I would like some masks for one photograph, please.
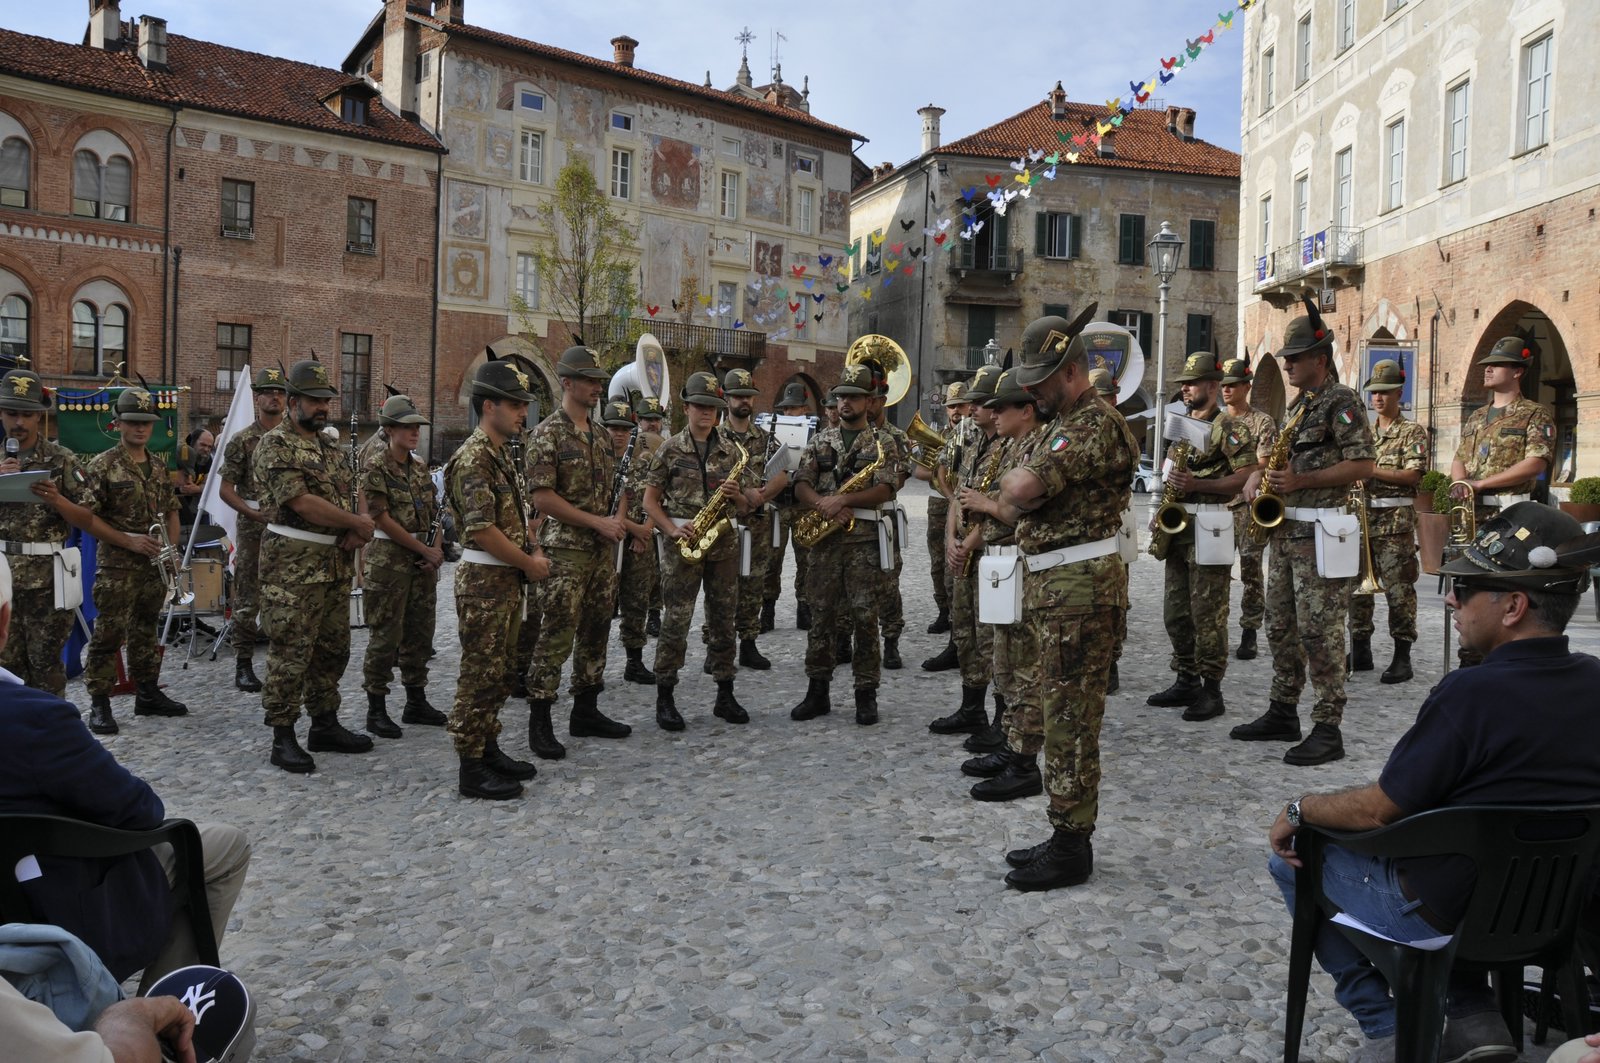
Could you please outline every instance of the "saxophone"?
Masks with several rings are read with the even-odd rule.
[[[1188,510],[1179,500],[1181,493],[1172,484],[1169,478],[1156,511],[1154,520],[1155,526],[1150,538],[1149,553],[1156,560],[1166,560],[1172,536],[1182,533],[1188,526],[1189,520]],[[1179,442],[1172,451],[1174,471],[1187,470],[1192,447],[1188,442]]]
[[[838,530],[851,531],[855,525],[854,516],[844,525],[824,517],[820,512],[813,509],[805,512],[795,521],[792,531],[792,537],[801,547],[811,549]],[[874,460],[838,488],[837,494],[848,494],[865,489],[885,462],[881,438],[876,438],[877,452]]]
[[[977,486],[979,493],[988,494],[999,474],[1006,447],[1000,440],[996,439],[993,443],[997,449],[981,481]],[[971,575],[974,562],[974,554],[968,553],[959,578],[966,579]],[[963,520],[958,524],[958,531],[962,540],[970,531],[965,522],[965,512],[962,513]]]
[[[732,522],[726,513],[731,500],[719,489],[694,517],[690,524],[688,537],[679,540],[678,547],[680,554],[685,561],[697,563],[703,560],[705,555],[724,532],[732,529]],[[739,456],[725,480],[738,481],[749,461],[748,451],[736,442],[732,442]]]
[[[1281,524],[1285,517],[1285,507],[1281,498],[1273,492],[1263,476],[1261,491],[1248,507],[1251,519],[1249,534],[1253,542],[1263,544],[1267,542],[1273,530]],[[1280,471],[1287,467],[1290,451],[1297,435],[1299,425],[1310,404],[1303,400],[1298,409],[1283,427],[1264,464],[1264,472]]]

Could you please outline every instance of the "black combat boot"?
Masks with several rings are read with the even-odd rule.
[[[807,630],[811,627],[812,619],[811,609],[808,603],[800,602],[796,608],[796,628],[803,631]]]
[[[987,686],[964,686],[962,688],[962,701],[957,710],[950,714],[931,721],[928,726],[929,731],[936,734],[975,734],[987,727],[988,719],[984,710],[984,702]]]
[[[1374,663],[1371,651],[1370,637],[1358,639],[1352,638],[1351,651],[1347,657],[1347,668],[1349,672],[1374,671]]]
[[[530,749],[539,759],[554,760],[562,759],[566,754],[565,748],[554,735],[551,717],[551,701],[547,699],[530,701],[528,737]]]
[[[610,739],[624,739],[631,734],[632,726],[610,719],[597,708],[599,686],[574,692],[574,703],[569,719],[569,734],[573,737],[592,737]]]
[[[518,797],[524,792],[523,784],[515,779],[504,776],[491,769],[482,757],[461,756],[458,780],[458,790],[461,796],[493,800],[503,800]]]
[[[656,637],[660,635],[661,613],[659,609],[651,609],[647,611],[646,630],[646,634],[651,637]]]
[[[311,717],[307,746],[311,752],[364,753],[373,749],[372,737],[351,732],[340,723],[335,712]]]
[[[673,732],[684,731],[686,724],[675,704],[674,685],[659,683],[655,686],[657,691],[656,708],[656,719],[659,727],[663,730]]]
[[[1057,829],[1042,851],[1028,864],[1009,873],[1005,880],[1008,886],[1024,891],[1039,891],[1084,883],[1091,876],[1093,863],[1090,833]]]
[[[1000,750],[969,759],[963,763],[960,769],[962,773],[971,777],[984,779],[993,778],[1003,773],[1011,763],[1009,750]]]
[[[1022,868],[1035,860],[1049,847],[1050,838],[1042,842],[1032,846],[1011,850],[1006,853],[1004,858],[1009,865],[1014,868]]]
[[[1299,742],[1302,734],[1295,704],[1271,699],[1267,711],[1254,721],[1236,726],[1230,732],[1230,738],[1245,741],[1284,741]]]
[[[1310,733],[1304,741],[1290,748],[1283,758],[1285,763],[1300,766],[1318,765],[1342,759],[1345,755],[1340,730],[1337,725],[1326,723],[1315,723]]]
[[[293,725],[273,726],[273,743],[270,758],[270,763],[290,773],[307,774],[315,770],[315,760],[298,744]]]
[[[386,710],[386,695],[367,692],[368,707],[365,728],[368,734],[386,738],[397,739],[403,736],[403,731],[389,716]]]
[[[828,714],[831,710],[829,690],[829,680],[825,678],[811,677],[808,682],[808,688],[803,700],[791,710],[791,720],[804,721]]]
[[[904,665],[898,649],[898,636],[886,636],[883,640],[883,647],[881,659],[881,667],[888,670],[900,670]]]
[[[776,601],[772,599],[765,599],[760,615],[759,628],[760,633],[767,633],[775,630],[775,609]]]
[[[1170,687],[1147,697],[1146,705],[1158,707],[1186,707],[1192,705],[1198,699],[1203,688],[1198,675],[1179,673]]]
[[[625,648],[627,659],[624,672],[624,681],[645,685],[654,685],[656,681],[655,673],[642,662],[642,648],[638,647]]]
[[[748,724],[749,717],[747,712],[735,697],[733,690],[734,681],[730,679],[717,681],[718,693],[713,711],[713,715],[733,724]]]
[[[248,657],[237,657],[236,664],[235,685],[238,690],[251,693],[260,692],[263,688],[263,684],[254,672],[252,659]]]
[[[518,673],[512,677],[511,682],[510,697],[518,699],[523,699],[529,696],[526,684],[526,673]]]
[[[1247,660],[1254,659],[1257,655],[1257,629],[1242,629],[1240,642],[1235,652],[1236,659]]]
[[[1008,750],[1001,754],[1007,758],[1007,765],[1000,773],[974,785],[970,791],[970,797],[980,801],[1006,801],[1038,795],[1043,792],[1042,776],[1037,761],[1037,755],[1017,753]]]
[[[178,717],[186,715],[188,711],[185,705],[167,696],[155,681],[138,683],[135,701],[135,715],[149,715],[165,717]]]
[[[109,695],[103,694],[91,695],[91,706],[88,726],[93,733],[101,735],[116,735],[120,730],[112,710]]]
[[[1107,696],[1116,694],[1120,689],[1120,684],[1119,665],[1117,661],[1113,661],[1109,667],[1106,691]]]
[[[959,656],[953,640],[948,642],[945,648],[937,655],[922,662],[921,666],[922,670],[933,672],[951,670],[959,667]]]
[[[994,715],[988,726],[976,733],[970,735],[963,741],[963,748],[969,752],[980,753],[990,753],[1005,749],[1005,718],[1008,708],[1006,701],[997,691],[994,695]]]
[[[761,654],[754,639],[743,639],[740,643],[738,662],[739,666],[759,670],[767,670],[771,668],[771,661]]]
[[[949,607],[940,607],[936,619],[927,627],[927,632],[931,634],[947,633],[951,631],[951,621]]]
[[[853,645],[851,632],[847,631],[835,637],[835,666],[851,664],[853,660]]]
[[[496,738],[490,738],[486,740],[482,760],[483,764],[496,774],[508,779],[529,780],[537,776],[537,768],[533,763],[519,760],[511,757],[499,748]]]
[[[447,721],[447,715],[430,705],[426,697],[425,688],[420,686],[405,686],[406,701],[403,707],[401,723],[428,726],[443,726]]]
[[[1186,708],[1182,715],[1183,720],[1193,722],[1205,721],[1221,715],[1225,712],[1225,706],[1220,687],[1220,679],[1204,679],[1202,688],[1195,701]]]
[[[855,689],[855,703],[856,707],[855,720],[858,725],[867,726],[879,723],[879,714],[876,696],[876,688],[863,687]]]
[[[1380,682],[1387,684],[1395,684],[1412,680],[1413,674],[1410,657],[1411,643],[1395,638],[1393,660],[1380,676]]]

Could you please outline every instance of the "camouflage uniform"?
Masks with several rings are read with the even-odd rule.
[[[1040,698],[1041,687],[1040,656],[1033,625],[1024,622],[1010,625],[988,625],[993,634],[993,681],[997,693],[1005,699],[1007,708],[1004,718],[1006,746],[1013,752],[1034,757],[1044,746],[1044,727]],[[1006,440],[1000,475],[1029,461],[1045,436],[1046,425],[1039,425],[1019,439]],[[992,516],[986,516],[983,525],[984,548],[1016,545],[1015,528]]]
[[[251,660],[259,633],[257,618],[259,591],[259,558],[266,525],[240,516],[236,521],[233,585],[232,590],[230,643],[237,659]],[[253,473],[254,454],[266,430],[256,421],[229,438],[225,447],[221,477],[224,482],[232,485],[242,499],[261,504]]]
[[[387,696],[394,666],[398,662],[404,687],[425,688],[428,678],[428,661],[433,654],[438,572],[418,566],[418,554],[377,532],[366,550],[364,584],[366,619],[371,634],[363,665],[363,686],[368,695]],[[369,514],[375,519],[386,511],[401,527],[426,543],[438,506],[426,464],[407,454],[403,465],[395,462],[386,446],[373,452],[363,469],[362,488]]]
[[[616,589],[613,545],[588,529],[567,525],[547,515],[539,531],[539,541],[551,563],[551,575],[537,585],[541,628],[526,686],[531,700],[554,701],[564,663],[572,658],[571,691],[575,694],[603,689],[605,659]],[[607,431],[592,419],[587,433],[580,433],[564,409],[558,408],[533,431],[528,450],[528,484],[533,491],[549,489],[577,508],[594,515],[607,515],[616,460]]]
[[[1375,479],[1367,480],[1369,540],[1375,575],[1384,586],[1388,610],[1388,628],[1391,638],[1408,643],[1417,641],[1417,599],[1415,586],[1419,571],[1415,508],[1411,504],[1391,508],[1375,504],[1378,499],[1392,498],[1413,499],[1416,489]],[[1390,426],[1375,429],[1376,467],[1427,472],[1429,447],[1426,429],[1399,416]],[[1354,640],[1369,640],[1374,632],[1375,599],[1373,595],[1352,594],[1349,614],[1350,634]]]
[[[1234,515],[1235,543],[1240,565],[1241,599],[1240,621],[1242,630],[1260,630],[1265,615],[1264,562],[1266,543],[1255,541],[1250,534],[1251,523],[1249,506],[1239,506]],[[1235,418],[1247,422],[1256,445],[1258,460],[1264,463],[1268,452],[1277,436],[1277,425],[1270,415],[1261,410],[1252,408],[1247,414]]]
[[[656,541],[653,535],[647,542],[645,551],[635,552],[630,546],[625,552],[618,587],[621,620],[620,625],[621,642],[626,650],[642,649],[647,641],[646,627],[647,613],[659,595],[660,581]],[[636,523],[648,523],[643,509],[644,477],[662,443],[658,435],[640,432],[633,461],[625,487],[631,493],[627,519]]]
[[[743,517],[743,523],[749,530],[752,540],[750,577],[738,577],[736,635],[740,641],[756,640],[760,633],[761,610],[764,603],[769,571],[772,561],[772,521],[776,516],[771,508],[764,506]],[[748,486],[761,488],[764,462],[769,449],[770,434],[752,423],[747,433],[738,433],[724,423],[719,429],[725,436],[743,446],[749,455],[746,480]],[[739,557],[735,551],[735,573],[737,577]]]
[[[1461,430],[1461,440],[1453,458],[1466,469],[1465,480],[1478,480],[1497,474],[1530,457],[1542,457],[1549,466],[1554,460],[1555,428],[1551,412],[1540,403],[1519,395],[1503,408],[1497,409],[1491,404],[1479,408],[1470,415]],[[1538,482],[1536,477],[1513,485],[1486,490],[1483,495],[1498,496],[1528,495]],[[1479,524],[1497,513],[1497,507],[1479,505],[1475,513]]]
[[[54,572],[56,562],[53,556],[13,554],[8,550],[13,582],[11,637],[0,654],[0,665],[14,673],[27,685],[64,698],[66,682],[62,653],[76,616],[75,611],[55,609]],[[10,543],[64,545],[72,529],[51,506],[41,501],[0,504],[0,539]],[[73,451],[41,437],[33,450],[18,455],[21,471],[47,470],[63,496],[75,504],[89,505],[88,480]]]
[[[525,581],[522,571],[506,565],[473,563],[464,559],[455,565],[454,588],[460,646],[459,676],[447,727],[459,757],[483,757],[486,745],[496,740],[501,730],[499,713],[511,689],[505,662],[512,657],[522,619]],[[476,428],[445,465],[446,495],[466,550],[483,550],[474,537],[488,527],[498,528],[518,549],[529,550],[523,478],[504,447],[497,447],[483,430]]]
[[[274,727],[294,725],[303,707],[314,720],[333,719],[340,705],[338,685],[348,663],[350,648],[350,598],[354,565],[353,554],[337,546],[342,529],[310,524],[287,503],[305,493],[349,511],[354,483],[346,448],[317,432],[303,436],[288,415],[284,421],[263,435],[253,457],[252,472],[264,507],[273,517],[261,544],[259,624],[270,640],[267,674],[262,695],[265,723]],[[334,542],[307,541],[273,531],[273,525],[327,537]]]
[[[85,679],[90,695],[110,695],[116,682],[116,659],[119,646],[127,642],[127,674],[137,683],[154,683],[159,677],[161,660],[157,643],[157,624],[168,595],[160,574],[154,570],[150,558],[103,541],[98,548],[92,597],[98,614],[89,647]],[[133,463],[126,448],[120,444],[91,458],[87,468],[87,506],[116,531],[143,536],[158,521],[165,527],[167,516],[180,508],[167,468],[160,457],[148,451],[145,464]]]
[[[777,544],[770,552],[764,595],[767,600],[774,600],[782,596],[782,577],[785,553],[791,541],[792,524],[807,510],[795,502],[792,485],[775,500],[777,507],[774,517],[778,522]],[[807,591],[810,551],[795,541],[793,545],[795,568],[793,587],[797,605],[810,605]]]
[[[966,578],[951,573],[952,593],[952,637],[957,649],[963,687],[986,688],[993,674],[995,625],[978,623],[977,580],[977,558],[973,557]],[[974,444],[964,449],[955,471],[956,483],[977,490],[1003,462],[1007,440],[977,432]],[[998,471],[990,487],[998,483]],[[980,688],[978,692],[980,707],[982,692]]]
[[[885,510],[885,519],[890,521],[891,540],[893,552],[893,565],[890,571],[879,570],[878,608],[883,639],[898,640],[904,630],[905,624],[900,582],[904,561],[904,552],[898,515],[894,514],[892,508]],[[886,423],[880,428],[895,440],[897,456],[895,462],[897,478],[894,483],[897,491],[910,474],[910,457],[911,443],[904,431],[891,423]]]

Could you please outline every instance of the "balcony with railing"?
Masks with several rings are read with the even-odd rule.
[[[593,342],[624,347],[631,351],[641,334],[650,332],[667,352],[701,352],[715,356],[728,357],[755,362],[765,357],[766,333],[743,328],[738,329],[689,324],[658,319],[633,317],[602,317],[595,320],[589,331]]]
[[[947,256],[948,266],[951,272],[963,277],[972,274],[1006,274],[1008,281],[1023,271],[1024,252],[1019,248],[996,247],[977,245],[975,241],[964,242],[958,252]]]
[[[1355,283],[1364,268],[1363,245],[1363,230],[1356,227],[1330,227],[1290,244],[1280,246],[1267,255],[1257,258],[1254,291],[1274,306],[1287,306],[1299,299],[1302,294],[1311,294],[1323,288],[1341,288]]]

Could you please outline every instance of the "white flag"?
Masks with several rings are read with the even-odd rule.
[[[237,524],[239,517],[235,510],[220,500],[221,469],[227,443],[238,432],[249,426],[255,420],[254,393],[251,385],[253,377],[250,367],[246,364],[235,373],[236,387],[225,422],[214,444],[212,472],[205,479],[198,510],[209,515],[214,524],[223,528],[230,544],[229,567],[232,568],[234,549],[237,543]]]

